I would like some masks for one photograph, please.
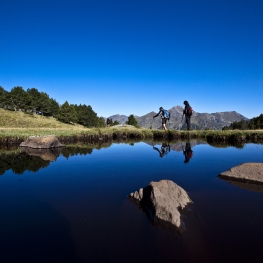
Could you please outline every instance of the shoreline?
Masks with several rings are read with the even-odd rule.
[[[116,128],[112,127],[108,128],[74,129],[34,128],[0,128],[0,145],[6,145],[19,144],[31,136],[55,135],[59,139],[61,143],[80,142],[92,143],[97,142],[105,143],[110,141],[129,140],[139,141],[142,140],[163,140],[168,141],[201,139],[213,143],[236,143],[259,142],[263,142],[263,130],[228,130],[224,131],[218,130],[197,130],[187,131],[169,130],[165,131],[161,130],[139,128],[135,128],[122,126]]]

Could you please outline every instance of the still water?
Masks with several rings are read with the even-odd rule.
[[[184,152],[186,143],[166,144],[141,142],[128,144],[118,143],[95,149],[90,146],[68,147],[52,153],[35,151],[26,153],[19,149],[0,152],[0,262],[178,262],[263,262],[263,185],[251,185],[226,181],[219,178],[218,174],[244,162],[263,162],[263,144],[247,144],[241,147],[225,146],[215,147],[203,142],[192,141],[188,146],[192,151],[192,156],[185,156]],[[152,181],[158,181],[163,179],[172,180],[187,192],[193,202],[183,213],[182,218],[186,229],[182,232],[176,232],[152,224],[144,212],[129,201],[128,194],[146,186]]]

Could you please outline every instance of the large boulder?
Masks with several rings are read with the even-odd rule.
[[[64,145],[62,145],[56,137],[55,135],[48,135],[46,136],[30,136],[26,141],[21,143],[19,146],[22,147],[27,147],[41,149],[56,148],[60,147],[64,147]]]
[[[263,184],[263,163],[246,163],[236,166],[225,172],[223,172],[218,176],[221,178],[225,179],[243,181],[251,183],[256,183]]]
[[[165,225],[169,226],[170,225],[174,226],[178,228],[181,226],[181,213],[182,209],[186,207],[187,204],[192,202],[185,190],[172,181],[168,180],[162,180],[158,182],[152,182],[146,187],[134,192],[129,195],[130,199],[145,210],[149,217],[151,221],[157,224]]]

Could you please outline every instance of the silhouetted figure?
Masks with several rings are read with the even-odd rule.
[[[108,128],[110,125],[110,118],[107,118],[106,123]]]
[[[190,122],[193,111],[192,107],[189,105],[188,101],[184,101],[185,109],[184,107],[182,119],[183,119],[184,114],[185,116],[187,126],[187,130],[190,130],[191,128],[191,124]]]
[[[161,149],[156,148],[158,147],[153,147],[154,150],[158,151],[161,158],[168,154],[170,151],[170,145],[165,143],[162,143]]]
[[[188,163],[192,157],[193,155],[193,151],[192,151],[190,142],[186,142],[185,149],[184,148],[183,153],[185,157],[184,163]]]

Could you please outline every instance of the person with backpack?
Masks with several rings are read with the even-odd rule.
[[[110,125],[110,118],[107,118],[106,123],[108,128]]]
[[[186,122],[187,126],[187,130],[189,131],[191,127],[191,125],[190,121],[193,111],[192,107],[189,105],[188,101],[184,101],[185,109],[184,107],[182,119],[183,121],[183,116],[185,115]]]
[[[153,115],[153,119],[158,116],[161,115],[162,123],[162,130],[167,130],[166,125],[167,119],[169,122],[170,117],[170,113],[166,110],[164,110],[162,106],[161,108],[160,106],[159,111],[154,117]]]

